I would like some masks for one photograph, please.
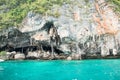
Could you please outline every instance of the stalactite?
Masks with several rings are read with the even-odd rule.
[[[52,54],[51,55],[53,59],[54,57],[54,50],[53,43],[51,43],[51,48]]]

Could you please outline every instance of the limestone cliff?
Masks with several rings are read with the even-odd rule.
[[[22,44],[21,43],[21,48],[26,42],[28,45],[26,46],[37,46],[42,47],[40,46],[47,48],[44,46],[49,46],[50,53],[54,54],[55,50],[63,51],[61,53],[67,54],[70,56],[80,59],[82,55],[93,56],[97,57],[101,56],[103,57],[111,55],[113,56],[118,55],[119,57],[120,51],[119,53],[120,45],[120,27],[119,18],[113,10],[110,4],[104,0],[87,0],[89,1],[81,0],[70,0],[70,3],[64,3],[61,7],[53,6],[53,7],[50,11],[54,13],[59,13],[59,16],[55,17],[47,15],[47,12],[45,16],[44,16],[40,14],[30,11],[24,19],[21,24],[21,27],[19,27],[20,33],[18,34],[24,34],[27,36],[25,40],[28,39],[25,43]],[[6,44],[1,43],[1,48],[4,46],[6,46]],[[7,45],[10,45],[10,41],[8,41]],[[4,40],[9,40],[13,38],[11,36],[10,39],[6,39]],[[59,45],[56,43],[60,42]],[[19,40],[23,38],[18,38]],[[14,40],[17,39],[16,37]],[[8,37],[10,36],[8,35],[7,35]],[[22,41],[23,40],[19,41],[22,42]],[[51,31],[53,32],[48,32]],[[53,27],[53,31],[52,29]],[[77,57],[76,55],[77,53]]]

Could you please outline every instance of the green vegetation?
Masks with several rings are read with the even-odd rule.
[[[2,28],[6,28],[12,26],[19,26],[19,25],[21,22],[25,17],[29,11],[32,11],[36,13],[41,13],[39,14],[45,15],[47,13],[49,15],[51,15],[57,17],[60,15],[58,11],[56,9],[56,12],[51,12],[50,9],[54,6],[52,5],[56,5],[56,7],[58,7],[62,5],[64,1],[65,2],[69,2],[71,0],[0,0],[0,29]],[[120,11],[120,0],[106,0],[109,2],[113,4],[115,4],[115,11],[119,13]],[[86,4],[89,0],[85,0]]]
[[[0,54],[0,56],[2,56],[6,55],[6,51],[1,51]]]
[[[52,13],[49,13],[49,10],[53,7],[51,6],[56,5],[60,6],[64,3],[62,2],[67,2],[70,0],[0,0],[0,28],[6,28],[12,26],[16,26],[20,24],[23,19],[27,14],[29,11],[32,11],[36,13],[41,13],[39,14],[45,15],[46,11],[49,15],[50,14]],[[57,17],[59,16],[59,13],[57,12],[53,14],[51,15],[53,15]]]
[[[113,4],[115,8],[114,9],[116,12],[120,14],[120,0],[106,0],[109,2]]]

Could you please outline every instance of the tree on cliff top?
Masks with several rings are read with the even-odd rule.
[[[45,15],[46,12],[50,12],[48,11],[53,7],[51,6],[56,5],[60,6],[64,3],[62,2],[67,2],[70,0],[0,0],[0,28],[8,27],[13,26],[19,25],[25,17],[29,11],[31,11],[42,14],[43,15]],[[52,15],[55,16],[59,14],[57,14]]]

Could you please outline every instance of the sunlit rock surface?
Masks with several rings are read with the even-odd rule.
[[[25,59],[25,55],[21,53],[17,53],[16,55],[15,53],[14,59],[18,60],[22,60]]]
[[[20,47],[21,51],[23,46],[25,53],[29,56],[38,58],[36,52],[33,56],[34,51],[33,53],[26,50],[30,50],[31,46],[35,46],[33,50],[38,49],[45,50],[49,51],[49,54],[43,54],[42,53],[43,57],[48,58],[52,52],[52,49],[50,39],[49,31],[51,27],[51,23],[53,23],[53,24],[57,30],[57,34],[59,35],[61,40],[61,44],[59,46],[55,45],[56,43],[57,42],[53,41],[53,48],[55,53],[62,53],[69,55],[68,60],[75,59],[81,59],[82,55],[85,55],[91,57],[95,57],[104,56],[102,57],[120,55],[120,32],[119,34],[120,28],[119,19],[110,6],[105,0],[98,0],[95,2],[94,0],[90,0],[86,3],[85,0],[70,0],[70,4],[64,3],[61,7],[57,7],[53,6],[53,9],[50,11],[55,11],[56,9],[59,13],[61,15],[56,18],[57,17],[49,16],[43,16],[34,12],[30,11],[24,19],[21,24],[22,26],[18,29],[20,30],[14,29],[8,30],[7,32],[0,36],[0,43],[1,50],[8,50],[6,49],[13,47],[12,51],[17,49],[13,49],[15,48],[19,49]],[[58,51],[55,52],[55,50],[60,50]],[[5,49],[2,48],[5,47]],[[59,52],[60,51],[61,51],[63,52]]]

